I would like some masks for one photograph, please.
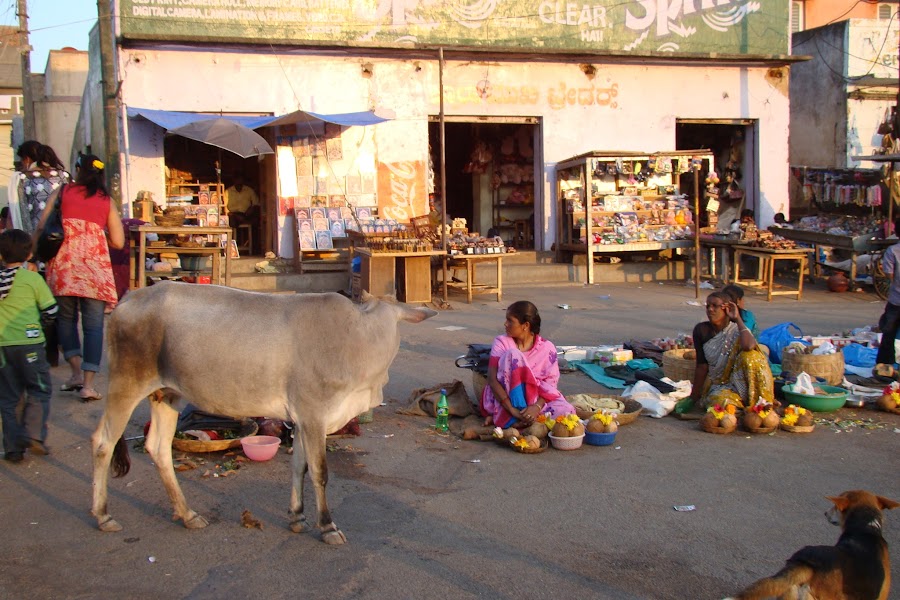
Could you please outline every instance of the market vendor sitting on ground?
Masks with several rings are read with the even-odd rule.
[[[742,408],[755,404],[760,397],[772,404],[774,397],[774,387],[773,376],[766,356],[759,348],[755,337],[743,320],[738,307],[726,293],[716,291],[710,294],[706,302],[706,313],[709,320],[697,324],[693,331],[693,339],[696,350],[696,366],[690,399],[695,408],[705,409],[709,405],[719,404],[724,407],[729,404]]]
[[[482,395],[480,407],[485,420],[484,424],[502,427],[528,427],[542,414],[547,414],[550,418],[575,413],[575,409],[557,388],[560,374],[555,345],[540,336],[541,318],[535,305],[527,301],[517,301],[507,308],[505,323],[505,334],[495,338],[490,355],[488,369],[488,382]]]
[[[235,228],[243,224],[250,224],[253,231],[258,231],[260,210],[258,197],[255,191],[245,184],[244,174],[238,173],[233,176],[233,184],[225,192],[230,226]]]

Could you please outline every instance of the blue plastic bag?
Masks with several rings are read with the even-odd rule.
[[[759,336],[758,342],[767,346],[770,351],[769,358],[770,362],[780,364],[782,361],[782,352],[785,347],[794,342],[800,342],[806,345],[810,343],[802,339],[802,332],[798,326],[790,322],[785,322],[773,326],[762,331]],[[790,328],[795,328],[799,336],[795,336],[790,332]]]
[[[843,346],[842,351],[844,355],[844,360],[846,364],[858,367],[874,367],[876,364],[877,352],[877,348],[870,348],[854,343]]]

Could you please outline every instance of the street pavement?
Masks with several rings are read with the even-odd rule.
[[[121,533],[101,534],[89,513],[92,475],[89,437],[101,414],[103,403],[81,404],[74,393],[54,393],[47,457],[28,457],[22,465],[0,464],[0,516],[4,529],[0,568],[0,598],[231,598],[510,598],[692,599],[725,597],[758,578],[776,572],[796,549],[806,544],[834,544],[840,531],[825,521],[826,496],[861,487],[900,501],[900,417],[863,408],[825,415],[813,434],[709,435],[692,422],[644,417],[621,428],[613,446],[522,455],[489,442],[472,442],[434,432],[429,418],[398,415],[413,389],[461,379],[472,395],[471,373],[452,364],[469,343],[488,343],[502,331],[505,306],[518,299],[532,300],[543,314],[542,334],[558,345],[601,345],[687,334],[706,315],[692,285],[648,281],[636,284],[508,286],[500,303],[492,296],[477,296],[471,306],[451,295],[451,308],[420,324],[401,323],[402,341],[381,406],[360,437],[330,441],[328,496],[333,517],[349,539],[345,547],[327,547],[316,532],[293,535],[288,529],[290,458],[283,447],[271,462],[245,464],[227,477],[203,476],[234,458],[221,453],[192,456],[203,464],[177,474],[190,506],[211,521],[206,529],[191,532],[170,520],[171,506],[149,456],[132,450],[132,471],[110,483],[110,512],[125,527]],[[884,303],[870,293],[828,293],[821,282],[805,288],[803,300],[747,295],[747,304],[763,328],[789,320],[812,336],[876,325]],[[564,393],[599,393],[604,389],[581,373],[566,373],[559,384]],[[894,549],[895,580],[900,556],[900,514],[886,514],[885,538]],[[149,413],[145,402],[133,415],[125,435],[138,437]],[[241,513],[248,509],[263,529],[241,527]],[[53,369],[56,390],[69,374],[64,366]],[[311,516],[316,499],[307,485],[307,511]],[[673,506],[694,505],[695,511],[677,512]],[[260,348],[260,360],[278,348]],[[889,597],[900,598],[900,584]]]

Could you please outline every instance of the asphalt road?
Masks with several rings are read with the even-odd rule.
[[[110,481],[110,512],[126,528],[121,533],[101,534],[90,515],[91,475],[89,437],[101,414],[103,403],[81,404],[74,393],[54,394],[49,440],[53,454],[12,465],[0,461],[0,520],[3,524],[0,581],[1,598],[297,598],[547,598],[672,599],[721,598],[780,568],[787,557],[804,544],[834,544],[840,531],[825,521],[826,496],[861,487],[900,501],[900,417],[863,409],[833,413],[851,426],[842,428],[822,422],[813,434],[711,435],[698,430],[695,423],[643,417],[621,429],[613,446],[520,455],[489,442],[470,442],[432,432],[429,419],[397,415],[413,389],[461,378],[472,393],[470,372],[453,367],[453,358],[465,353],[467,343],[489,343],[502,329],[505,306],[518,299],[532,299],[543,313],[543,334],[559,345],[609,344],[688,333],[704,315],[691,287],[649,281],[633,285],[509,287],[501,304],[484,295],[471,305],[453,299],[451,308],[418,325],[402,323],[403,341],[385,392],[386,402],[360,436],[331,443],[328,495],[332,514],[349,539],[344,547],[327,547],[316,532],[293,535],[288,529],[289,457],[283,448],[272,462],[246,463],[229,477],[203,477],[230,458],[221,454],[194,455],[198,468],[177,474],[189,503],[212,524],[193,532],[170,520],[171,506],[148,455],[132,451],[132,470],[125,478]],[[830,294],[819,284],[806,290],[803,301],[747,297],[762,327],[790,320],[808,334],[829,334],[875,324],[884,304],[868,293]],[[580,374],[564,374],[560,386],[565,393],[602,391],[599,385]],[[894,549],[895,581],[900,553],[900,514],[888,514],[885,536]],[[149,412],[142,404],[125,434],[138,437]],[[242,528],[241,512],[248,509],[264,528]],[[67,377],[66,368],[55,368],[56,388]],[[694,512],[675,512],[675,505],[695,505]],[[315,505],[308,485],[307,507]],[[889,597],[900,598],[900,584]]]

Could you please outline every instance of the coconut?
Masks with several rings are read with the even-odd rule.
[[[796,425],[801,426],[806,426],[813,425],[813,414],[809,410],[804,413],[799,415],[797,420]]]
[[[719,419],[711,412],[707,412],[700,418],[700,425],[703,427],[710,428],[719,427]]]
[[[892,411],[897,410],[898,406],[891,394],[885,394],[878,399],[876,403],[879,408],[886,411]]]
[[[618,423],[614,420],[612,420],[605,428],[605,433],[612,433],[616,432],[618,428]]]
[[[780,416],[774,410],[770,410],[766,417],[762,421],[763,426],[767,428],[777,427],[780,422]]]
[[[528,449],[536,449],[540,448],[541,444],[541,440],[535,436],[531,435],[528,435],[524,438],[528,444]],[[546,430],[546,426],[544,429]]]
[[[510,439],[514,437],[520,437],[520,432],[515,428],[511,427],[503,430],[503,437],[506,439]]]
[[[571,435],[569,430],[567,426],[563,423],[556,423],[552,429],[551,434],[555,437],[570,437]]]
[[[763,421],[759,414],[753,411],[747,411],[743,418],[743,425],[748,429],[759,429],[762,425]]]
[[[737,423],[737,419],[736,419],[735,415],[729,414],[726,413],[720,421],[720,426],[724,428],[732,428],[736,427]]]
[[[696,360],[696,351],[694,350],[687,350],[682,356],[683,359],[688,360]]]
[[[605,425],[598,419],[591,419],[588,423],[586,428],[588,432],[595,433],[601,433],[605,431]]]
[[[534,436],[540,440],[546,438],[549,433],[549,431],[545,424],[536,422],[531,425],[523,430],[522,433],[527,436]]]
[[[893,366],[886,364],[882,364],[878,363],[875,367],[874,371],[876,375],[887,377],[894,377],[895,373]]]
[[[583,424],[579,422],[573,428],[570,432],[570,437],[577,437],[583,435],[585,431],[585,428]]]

